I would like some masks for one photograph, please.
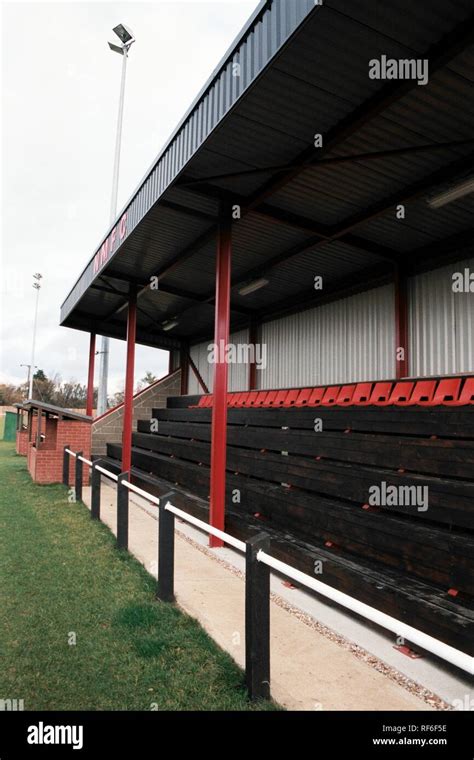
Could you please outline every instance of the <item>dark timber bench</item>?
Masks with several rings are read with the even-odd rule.
[[[273,554],[312,575],[317,560],[322,561],[323,571],[317,578],[472,655],[474,643],[474,405],[463,407],[376,407],[282,408],[276,409],[228,408],[228,467],[226,529],[242,538],[262,529],[271,534]],[[140,421],[132,442],[133,480],[158,494],[177,488],[184,508],[207,520],[210,471],[211,409],[179,407],[153,410],[153,418],[158,421],[158,432],[151,433],[150,420]],[[381,484],[428,488],[428,509],[424,511],[412,506],[369,506],[369,487]],[[109,467],[120,470],[121,446],[109,443],[107,451]],[[323,424],[321,432],[314,432],[317,419]]]

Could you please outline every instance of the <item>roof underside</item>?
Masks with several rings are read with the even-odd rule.
[[[72,410],[68,410],[45,402],[28,399],[24,404],[15,404],[18,410],[31,411],[31,412],[44,413],[48,416],[57,417],[60,419],[68,419],[89,422],[87,421],[92,421],[92,417]]]
[[[239,329],[254,321],[266,320],[391,279],[397,266],[408,273],[432,268],[450,259],[460,259],[472,254],[472,196],[433,210],[425,199],[472,172],[474,157],[474,17],[471,0],[381,0],[370,4],[361,0],[329,0],[320,8],[311,0],[275,0],[264,3],[182,124],[128,206],[125,238],[95,275],[91,261],[62,306],[61,324],[118,338],[125,338],[129,283],[139,286],[137,342],[167,349],[209,338],[213,334],[216,232],[221,202],[241,205],[241,218],[233,223],[231,329]],[[429,83],[423,86],[415,80],[370,79],[369,60],[384,56],[396,59],[429,59]],[[239,295],[239,287],[261,276],[270,284],[246,296]],[[323,276],[324,290],[314,291],[314,276]],[[166,333],[161,323],[176,319],[179,325]],[[323,148],[314,148],[314,135],[323,134]],[[397,218],[397,204],[405,204],[405,218]],[[240,62],[240,76],[234,78],[230,67]],[[158,277],[158,290],[148,287],[153,276]]]

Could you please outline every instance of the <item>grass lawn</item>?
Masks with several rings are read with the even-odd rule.
[[[65,487],[60,485],[38,486],[31,481],[24,458],[15,455],[13,444],[0,442],[0,699],[24,699],[25,710],[242,710],[275,708],[271,703],[249,704],[243,684],[243,674],[231,658],[214,643],[197,623],[171,605],[154,600],[155,581],[133,557],[115,549],[115,539],[105,526],[91,521],[88,510],[82,503],[68,504]]]

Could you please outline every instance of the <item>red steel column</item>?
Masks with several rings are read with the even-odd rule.
[[[130,472],[131,466],[131,455],[133,411],[134,369],[135,354],[137,299],[135,286],[130,286],[127,322],[127,343],[126,366],[126,375],[124,401],[123,422],[122,449],[122,472]]]
[[[211,445],[210,506],[210,525],[224,531],[225,517],[227,415],[227,387],[228,367],[225,355],[221,356],[221,346],[227,346],[229,339],[231,260],[231,224],[230,211],[225,218],[221,218],[218,235],[216,258],[215,336],[214,342],[218,348],[214,372]],[[223,541],[210,535],[210,547],[223,547]]]
[[[88,371],[87,398],[86,405],[86,414],[92,417],[93,410],[94,388],[94,377],[95,355],[95,351],[96,337],[95,333],[91,333],[90,337],[89,360]]]
[[[407,280],[405,275],[397,267],[395,271],[395,332],[396,370],[396,379],[400,379],[408,376],[409,367],[408,344],[408,315],[407,292]]]

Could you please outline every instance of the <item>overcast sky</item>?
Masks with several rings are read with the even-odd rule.
[[[86,381],[89,334],[59,327],[59,310],[62,302],[108,228],[121,58],[110,51],[106,42],[113,39],[112,28],[122,21],[136,34],[128,65],[118,206],[122,208],[178,122],[255,7],[258,0],[239,0],[148,2],[2,2],[2,273],[0,382],[22,383],[27,372],[18,365],[30,362],[35,291],[32,287],[32,275],[39,270],[42,274],[35,363],[49,375],[58,372],[64,380]],[[135,378],[137,382],[148,369],[159,377],[167,372],[168,352],[137,346]],[[109,394],[124,387],[125,342],[111,340]]]

